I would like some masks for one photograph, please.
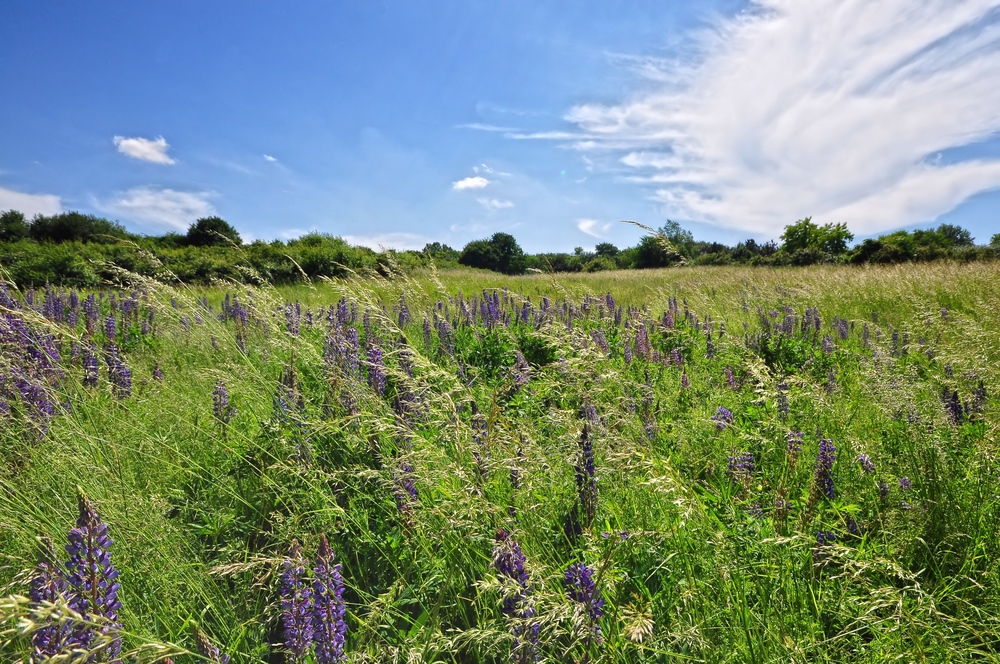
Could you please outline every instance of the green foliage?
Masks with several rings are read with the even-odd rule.
[[[242,241],[240,235],[233,226],[218,216],[210,216],[196,220],[188,229],[186,237],[188,245],[199,247],[229,244],[241,245]]]
[[[508,530],[523,549],[543,660],[610,662],[769,662],[994,661],[1000,654],[997,447],[1000,312],[993,304],[1000,282],[1000,264],[941,263],[865,269],[827,265],[791,271],[738,267],[510,277],[474,270],[441,271],[435,278],[357,279],[332,284],[235,288],[248,319],[219,317],[224,290],[166,286],[135,279],[140,308],[155,307],[152,330],[129,324],[129,345],[122,347],[136,381],[132,398],[115,401],[102,363],[99,386],[87,388],[69,345],[89,341],[82,317],[71,326],[24,307],[15,314],[58,335],[63,377],[49,387],[59,405],[44,437],[25,423],[19,395],[0,429],[0,548],[5,554],[0,580],[9,593],[25,593],[40,534],[62,543],[74,520],[72,495],[82,485],[107,523],[121,588],[126,651],[150,643],[164,645],[122,658],[148,664],[165,656],[193,659],[192,622],[239,663],[281,660],[278,577],[293,538],[311,555],[322,533],[328,536],[346,580],[349,661],[444,661],[483,664],[510,660],[513,622],[502,614],[505,589],[491,565],[496,530]],[[315,320],[342,296],[358,307],[358,330],[367,309],[385,349],[389,387],[383,397],[327,361],[325,320],[288,332],[286,303],[298,302]],[[504,287],[515,307],[550,296],[550,314],[528,325],[473,325],[463,320],[458,293]],[[583,610],[566,594],[564,570],[575,561],[591,566],[605,602],[600,644],[590,637]],[[598,492],[593,525],[567,531],[567,516],[579,502],[577,478],[584,423],[593,446]],[[32,625],[11,603],[1,603],[0,660],[27,660],[31,642],[14,631]],[[335,237],[311,236],[288,243],[253,243],[240,251],[305,254],[339,246]],[[820,440],[836,445],[833,499],[814,491]],[[212,389],[218,379],[226,382],[237,416],[225,427],[212,416]],[[421,329],[424,315],[454,322],[454,356]],[[641,327],[655,352],[626,363],[621,349]],[[401,475],[408,466],[418,495],[406,511],[398,507]],[[942,391],[956,392],[965,414],[957,422],[941,401]],[[602,306],[609,291],[628,314],[619,324]],[[521,385],[512,376],[517,348],[531,364]],[[184,248],[185,253],[229,258],[232,247]],[[289,413],[274,405],[280,381],[293,392]],[[734,472],[733,462],[749,452],[756,463],[750,476]],[[414,322],[396,328],[400,295],[405,295]],[[724,428],[712,419],[722,405],[735,416]],[[681,308],[668,326],[661,315],[675,297]],[[805,308],[817,307],[823,321],[803,326]],[[792,430],[804,432],[802,450],[788,451]],[[111,293],[104,289],[99,320],[111,314]],[[76,255],[74,243],[43,246]],[[346,388],[357,398],[353,411],[341,399]],[[828,545],[816,541],[821,530],[837,537]],[[163,368],[163,383],[150,379],[153,366]],[[873,473],[863,471],[860,454],[874,462]],[[599,348],[594,336],[608,339],[610,354]],[[986,395],[975,405],[981,379]]]
[[[29,234],[29,226],[23,213],[13,210],[9,210],[0,214],[0,242],[15,242],[27,238]]]
[[[120,224],[92,215],[85,215],[78,212],[67,212],[49,216],[37,215],[31,220],[29,232],[30,237],[37,242],[83,242],[112,243],[124,239],[136,239],[136,236],[129,234]]]
[[[505,274],[519,274],[524,272],[526,266],[524,253],[513,236],[507,233],[497,232],[489,240],[479,240],[468,243],[463,249],[458,261],[462,265],[483,269],[491,270]]]
[[[791,225],[786,226],[781,238],[782,242],[781,251],[793,256],[800,251],[797,264],[805,264],[809,258],[816,257],[812,262],[818,262],[819,257],[824,254],[835,257],[847,252],[849,242],[853,240],[854,236],[844,223],[834,224],[830,223],[820,226],[813,223],[809,216]]]

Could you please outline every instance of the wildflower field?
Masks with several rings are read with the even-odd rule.
[[[0,661],[133,662],[747,662],[1000,661],[1000,401],[1000,264],[939,263],[885,267],[713,268],[511,277],[469,270],[352,278],[279,289],[227,285],[201,290],[140,280],[94,292],[0,290]]]

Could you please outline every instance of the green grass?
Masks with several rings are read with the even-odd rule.
[[[657,662],[774,662],[991,661],[1000,659],[998,390],[1000,386],[1000,264],[935,264],[874,268],[819,267],[796,269],[705,268],[510,277],[468,270],[334,281],[273,289],[230,288],[253,312],[248,326],[216,318],[225,289],[176,289],[144,281],[142,303],[155,308],[154,332],[121,343],[135,380],[131,398],[115,400],[102,362],[99,387],[84,388],[80,362],[69,363],[69,343],[87,338],[82,322],[74,329],[22,310],[16,314],[59,335],[66,370],[53,392],[64,405],[40,440],[14,399],[13,417],[0,421],[0,552],[0,580],[10,594],[25,594],[40,534],[62,543],[74,521],[77,485],[91,497],[114,537],[113,560],[120,569],[127,649],[154,642],[194,650],[195,623],[238,662],[274,661],[281,638],[277,586],[282,560],[295,539],[313,556],[320,534],[328,535],[347,582],[350,661],[509,662],[513,627],[501,613],[503,588],[491,566],[496,530],[507,529],[525,552],[543,659],[554,661]],[[529,326],[455,325],[453,355],[444,351],[435,329],[428,346],[421,323],[441,299],[456,320],[456,297],[506,287],[513,300],[588,308],[571,328],[556,314]],[[387,396],[324,364],[325,321],[307,326],[304,311],[328,307],[343,296],[356,305],[363,355],[365,310],[387,356]],[[594,567],[605,602],[601,645],[589,644],[582,614],[566,594],[562,574],[576,560]],[[588,427],[595,451],[599,496],[593,523],[581,523],[575,473],[586,403],[599,415]],[[626,365],[621,347],[643,323],[661,359],[678,350],[683,366],[637,357]],[[814,471],[821,438],[837,446],[832,501],[816,491]],[[987,395],[981,410],[956,425],[942,406],[944,388],[970,403],[981,380]],[[281,418],[273,399],[286,366],[293,367],[297,413]],[[224,381],[238,414],[224,427],[212,415],[212,387]],[[411,511],[401,513],[395,499],[408,463],[419,495]],[[593,300],[608,293],[633,313],[627,330]],[[747,451],[755,455],[753,477],[732,477],[728,458]],[[511,377],[518,350],[532,363],[529,383],[517,389]],[[764,329],[757,311],[779,324],[792,309],[796,332],[788,336]],[[301,334],[286,333],[286,301],[302,305]],[[472,401],[488,422],[485,446],[474,440]],[[799,333],[805,308],[818,307],[821,331]],[[1,638],[10,657],[27,656],[25,637]],[[788,454],[785,437],[793,428],[805,434],[800,454]],[[398,396],[415,398],[416,414],[403,418],[393,403]],[[670,297],[680,300],[674,329],[662,327]],[[399,329],[396,307],[404,295],[413,321]],[[722,405],[736,418],[723,430],[711,418]],[[589,333],[603,330],[612,354],[602,352]],[[836,316],[849,321],[846,341],[831,326]],[[865,475],[856,459],[869,454],[877,472]],[[356,414],[343,409],[344,388],[357,400]],[[705,322],[711,320],[714,357],[708,358]],[[835,544],[817,546],[820,530],[836,534]],[[11,350],[0,362],[4,374],[18,360]],[[157,363],[165,373],[162,384],[150,379]],[[521,473],[521,487],[511,486],[511,467]],[[197,303],[208,296],[213,314]],[[199,661],[181,653],[174,662]],[[135,658],[156,660],[148,649]]]

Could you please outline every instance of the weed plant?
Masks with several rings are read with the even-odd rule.
[[[287,662],[779,662],[986,661],[1000,660],[1000,458],[996,440],[1000,381],[1000,265],[941,264],[876,268],[821,267],[778,271],[731,267],[510,277],[467,271],[356,278],[279,289],[222,284],[212,289],[176,288],[139,278],[95,294],[58,291],[0,291],[0,585],[0,659],[42,661],[35,637],[90,629],[92,645],[64,654],[64,661]],[[57,580],[70,556],[62,549],[85,503],[89,522],[105,527],[118,584],[113,621],[80,609],[79,594]]]

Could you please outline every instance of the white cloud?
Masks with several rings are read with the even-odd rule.
[[[500,126],[484,123],[469,123],[467,124],[462,124],[456,125],[456,128],[461,128],[489,132],[509,132],[516,131],[516,128]]]
[[[0,211],[15,210],[21,212],[29,219],[37,214],[48,215],[56,214],[62,211],[60,196],[45,194],[29,194],[0,187]]]
[[[137,187],[116,194],[113,199],[98,205],[103,210],[134,221],[172,230],[183,231],[198,218],[215,215],[216,211],[208,199],[213,195],[207,192],[184,192],[167,188],[147,187]]]
[[[162,136],[152,140],[140,137],[132,137],[114,136],[113,141],[119,152],[133,158],[154,163],[168,165],[176,163],[167,153],[169,145]]]
[[[820,223],[845,221],[856,233],[867,234],[935,219],[975,193],[1000,187],[1000,160],[990,158],[949,163],[936,157],[943,151],[988,140],[1000,130],[1000,0],[881,0],[755,0],[750,10],[723,21],[697,38],[695,58],[685,63],[643,60],[643,91],[617,105],[585,104],[572,108],[566,117],[578,130],[514,136],[577,141],[569,146],[592,155],[616,155],[620,163],[638,171],[638,178],[664,206],[667,215],[776,236],[784,225],[810,214]]]
[[[603,223],[597,220],[591,219],[580,219],[577,222],[577,229],[586,234],[599,239],[605,239],[608,232],[612,227],[614,223]]]
[[[390,232],[365,236],[347,235],[342,236],[348,244],[365,246],[377,250],[388,248],[400,250],[420,250],[428,243],[434,241],[426,237],[416,234],[401,232]]]
[[[472,177],[468,177],[453,183],[453,189],[457,190],[476,189],[480,189],[485,187],[491,182],[482,176],[474,176]]]
[[[514,203],[510,201],[487,198],[477,198],[478,203],[488,210],[495,211],[514,207]]]
[[[277,158],[267,154],[263,154],[263,159],[264,157],[265,161],[272,162],[278,162]]]

